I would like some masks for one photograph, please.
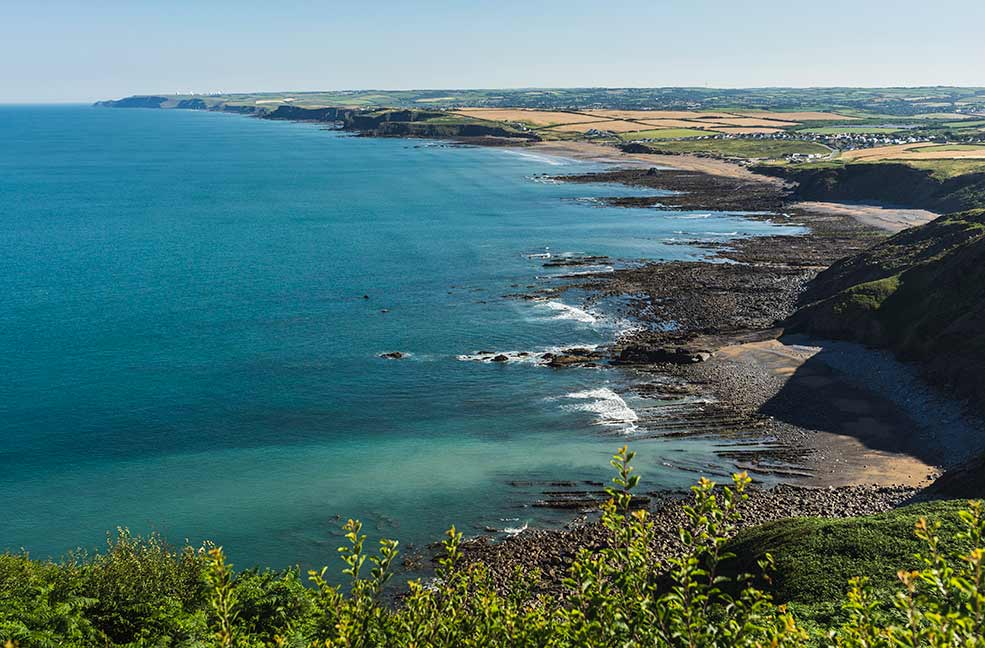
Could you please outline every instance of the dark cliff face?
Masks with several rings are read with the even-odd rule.
[[[483,123],[432,121],[447,116],[446,112],[423,110],[365,110],[336,107],[324,107],[314,108],[289,105],[280,105],[273,109],[249,105],[211,104],[200,98],[192,98],[170,103],[168,97],[149,96],[127,98],[122,100],[99,102],[99,106],[116,107],[170,108],[200,110],[210,110],[254,115],[267,119],[312,122],[326,122],[339,123],[344,130],[357,131],[367,135],[448,138],[477,138],[488,137],[520,139],[537,142],[539,138],[535,133],[518,131],[509,127]]]
[[[787,328],[830,338],[847,339],[888,348],[900,358],[917,362],[932,381],[945,386],[960,397],[969,399],[978,411],[985,411],[985,208],[945,216],[923,226],[906,230],[860,254],[840,261],[817,276],[808,286],[803,299],[806,304],[789,319]]]
[[[302,121],[322,121],[329,122],[340,121],[353,112],[352,110],[332,107],[318,108],[306,108],[288,105],[282,105],[262,116],[268,119]]]
[[[192,99],[182,100],[177,103],[176,108],[183,109],[206,110],[209,108],[208,104],[203,100],[199,98]]]
[[[262,114],[266,112],[266,109],[250,105],[239,105],[221,104],[215,108],[210,108],[214,110],[218,109],[224,112],[242,114]]]
[[[535,141],[540,138],[532,133],[524,133],[497,126],[489,126],[482,124],[434,124],[426,122],[385,122],[370,131],[370,134],[385,136],[404,136],[427,137],[496,137],[520,139]]]
[[[794,182],[796,186],[792,191],[792,197],[801,200],[878,202],[948,213],[977,207],[985,203],[985,173],[966,174],[946,179],[935,178],[930,171],[896,163],[852,164],[836,168],[756,167],[755,171]]]
[[[985,453],[949,470],[939,478],[924,492],[928,495],[944,498],[977,499],[985,499]]]

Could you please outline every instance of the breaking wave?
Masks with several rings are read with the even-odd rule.
[[[583,401],[577,404],[566,406],[570,409],[596,414],[596,424],[600,425],[626,427],[628,432],[636,429],[636,423],[639,418],[636,413],[619,394],[608,388],[599,388],[569,393],[564,398]]]

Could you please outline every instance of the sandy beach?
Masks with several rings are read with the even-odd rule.
[[[922,209],[913,209],[897,208],[873,205],[808,201],[794,202],[790,207],[824,213],[848,215],[867,225],[895,233],[907,228],[925,224],[937,218],[940,214]]]
[[[623,166],[668,168],[698,172],[727,177],[781,185],[781,180],[756,174],[740,165],[713,158],[690,155],[662,155],[626,153],[610,146],[588,142],[570,142],[551,141],[534,143],[524,148],[544,154],[600,163],[617,164]]]

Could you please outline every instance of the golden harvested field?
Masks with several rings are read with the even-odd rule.
[[[618,133],[658,129],[697,129],[741,135],[777,133],[784,128],[795,127],[800,124],[799,120],[810,121],[840,121],[858,119],[837,114],[807,111],[786,113],[766,111],[704,112],[677,110],[593,110],[573,112],[514,108],[467,108],[453,111],[460,115],[499,122],[524,122],[536,128],[548,128],[552,131],[570,133],[582,133],[591,129],[603,130]]]
[[[799,122],[789,121],[784,121],[776,119],[765,119],[749,117],[735,117],[731,118],[724,118],[715,120],[721,125],[744,127],[782,127],[797,126]]]
[[[717,127],[712,130],[725,134],[734,134],[738,135],[755,134],[770,134],[782,132],[782,129],[777,128],[755,127],[750,127],[746,128],[740,127]]]
[[[765,111],[739,110],[735,114],[771,119],[799,121],[838,121],[855,120],[859,118],[830,113],[809,111],[795,112],[775,112]]]
[[[642,123],[660,128],[711,128],[720,125],[720,122],[708,120],[692,120],[670,119],[648,120],[641,120]]]
[[[985,159],[985,147],[980,148],[956,150],[946,145],[929,145],[925,142],[872,148],[843,152],[841,158],[856,161],[903,160],[971,159]]]
[[[506,108],[502,109],[495,108],[456,109],[455,114],[481,119],[496,121],[502,121],[525,122],[540,126],[548,126],[558,124],[571,124],[598,121],[598,117],[589,116],[557,111],[544,111]]]
[[[634,110],[591,110],[584,113],[614,119],[634,119],[650,121],[656,119],[660,120],[665,119],[694,119],[705,118],[730,117],[734,116],[727,113],[710,113],[687,111],[662,111],[656,110],[652,111]]]

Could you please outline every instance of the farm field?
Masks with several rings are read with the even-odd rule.
[[[848,151],[843,152],[840,157],[846,161],[923,160],[950,159],[985,159],[985,146],[963,145],[928,145],[924,143],[914,143]]]
[[[763,134],[771,134],[783,132],[784,129],[764,127],[717,127],[712,130],[725,134],[740,135]]]
[[[709,132],[701,130],[684,128],[670,128],[666,129],[645,130],[634,132],[620,133],[619,138],[624,141],[630,141],[644,139],[670,139],[696,137],[707,136]]]
[[[827,147],[811,142],[792,140],[713,139],[705,140],[685,140],[654,143],[647,146],[655,153],[698,153],[726,157],[767,160],[784,158],[789,155],[826,155],[832,152]]]
[[[644,121],[670,119],[713,119],[721,117],[733,117],[733,114],[724,112],[682,111],[642,110],[588,110],[583,113],[611,119],[619,119],[640,120]]]
[[[492,121],[522,122],[550,137],[554,134],[572,135],[595,130],[613,133],[625,140],[624,133],[635,133],[628,139],[641,139],[650,137],[673,138],[697,137],[710,133],[739,135],[772,134],[803,126],[803,122],[795,121],[789,116],[783,119],[774,116],[784,115],[803,116],[816,123],[819,117],[843,120],[852,118],[816,112],[794,113],[773,113],[765,112],[753,114],[727,112],[644,110],[543,111],[517,108],[469,108],[455,110],[454,114],[467,117]],[[634,134],[655,131],[667,131],[660,135]]]
[[[776,127],[780,128],[798,126],[800,122],[792,121],[783,121],[776,119],[766,119],[747,117],[727,117],[725,118],[717,119],[720,125],[743,127]]]
[[[704,119],[696,119],[692,120],[678,119],[649,119],[645,120],[639,120],[639,123],[657,127],[670,128],[702,128],[702,129],[715,127],[721,125],[720,120]]]
[[[856,119],[858,118],[829,112],[809,111],[793,111],[789,112],[775,111],[739,110],[733,114],[752,116],[767,119],[789,120],[801,122],[806,121],[842,121]]]
[[[886,134],[899,132],[903,129],[888,127],[845,126],[829,126],[831,127],[809,128],[797,131],[801,133],[807,133],[819,135],[860,134]]]
[[[602,121],[597,117],[589,115],[557,111],[542,111],[523,109],[493,109],[479,108],[477,109],[465,109],[455,110],[456,114],[479,119],[495,121],[521,122],[541,127]]]
[[[607,121],[593,121],[584,123],[570,124],[551,127],[550,130],[564,132],[574,132],[583,133],[589,130],[594,129],[616,133],[639,131],[648,129],[652,130],[654,126],[636,122],[613,120]]]

